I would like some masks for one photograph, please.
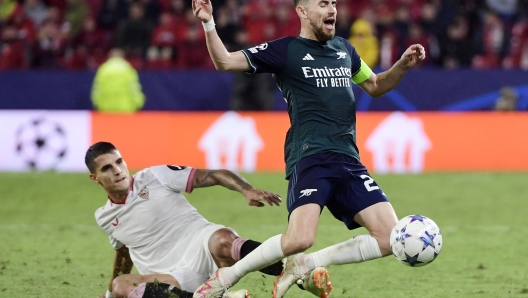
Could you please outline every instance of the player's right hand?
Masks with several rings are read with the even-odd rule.
[[[247,190],[243,193],[249,205],[251,206],[262,207],[266,205],[261,201],[265,201],[271,206],[275,205],[279,206],[282,200],[280,196],[277,194],[267,191],[255,189],[249,189],[251,190]]]
[[[194,15],[203,22],[205,23],[211,20],[213,8],[212,7],[211,0],[192,0],[192,7]]]

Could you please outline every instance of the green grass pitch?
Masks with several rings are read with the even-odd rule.
[[[443,173],[415,175],[373,175],[391,201],[399,217],[415,213],[426,215],[435,220],[442,230],[444,242],[442,251],[434,262],[422,268],[411,268],[398,263],[393,256],[364,263],[328,267],[335,288],[332,297],[357,298],[366,297],[528,297],[528,173]],[[1,173],[0,181],[0,297],[18,298],[27,297],[94,297],[105,292],[112,266],[114,253],[103,231],[97,227],[93,215],[96,208],[104,204],[106,197],[101,188],[90,182],[87,174],[29,173],[21,174]],[[245,237],[261,241],[285,231],[287,224],[286,206],[257,208],[247,206],[241,195],[218,187],[196,190],[186,198],[210,221],[231,226]],[[363,229],[349,231],[325,210],[322,215],[315,245],[308,251],[313,251],[363,233]],[[255,298],[270,297],[274,278],[256,272],[247,276],[235,288],[249,288]],[[257,187],[277,192],[285,198],[287,184],[282,174],[246,174],[245,177]],[[310,295],[296,288],[291,288],[286,297],[310,297]]]

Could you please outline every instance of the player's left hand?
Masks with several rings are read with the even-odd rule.
[[[204,23],[209,21],[212,17],[213,8],[212,7],[211,0],[192,0],[192,6],[193,14]]]
[[[401,61],[405,67],[410,68],[415,66],[425,59],[426,55],[426,54],[425,50],[423,46],[419,44],[415,44],[413,45],[412,45],[402,54]]]
[[[280,196],[277,194],[268,191],[255,189],[251,189],[249,190],[248,190],[243,193],[249,205],[251,206],[262,207],[266,205],[261,201],[263,201],[267,202],[270,206],[276,205],[279,206],[282,200]]]

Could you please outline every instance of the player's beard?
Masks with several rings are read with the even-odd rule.
[[[318,41],[323,42],[330,40],[335,37],[335,24],[333,29],[329,32],[326,31],[324,27],[324,22],[322,26],[318,26],[310,20],[310,24],[312,27],[313,32]]]

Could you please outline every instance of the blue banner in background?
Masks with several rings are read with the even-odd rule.
[[[528,110],[528,72],[505,70],[458,70],[419,69],[409,71],[396,89],[380,98],[371,98],[357,86],[353,87],[356,98],[358,111],[450,111],[491,110],[499,96],[500,89],[506,86],[513,87],[518,95],[518,110]],[[0,109],[39,109],[62,110],[91,110],[90,92],[95,72],[49,71],[0,71]],[[207,71],[140,71],[140,80],[147,100],[143,110],[202,111],[217,111],[230,110],[230,100],[233,90],[234,74],[209,70]],[[286,104],[278,89],[273,99],[275,110],[286,110]]]

